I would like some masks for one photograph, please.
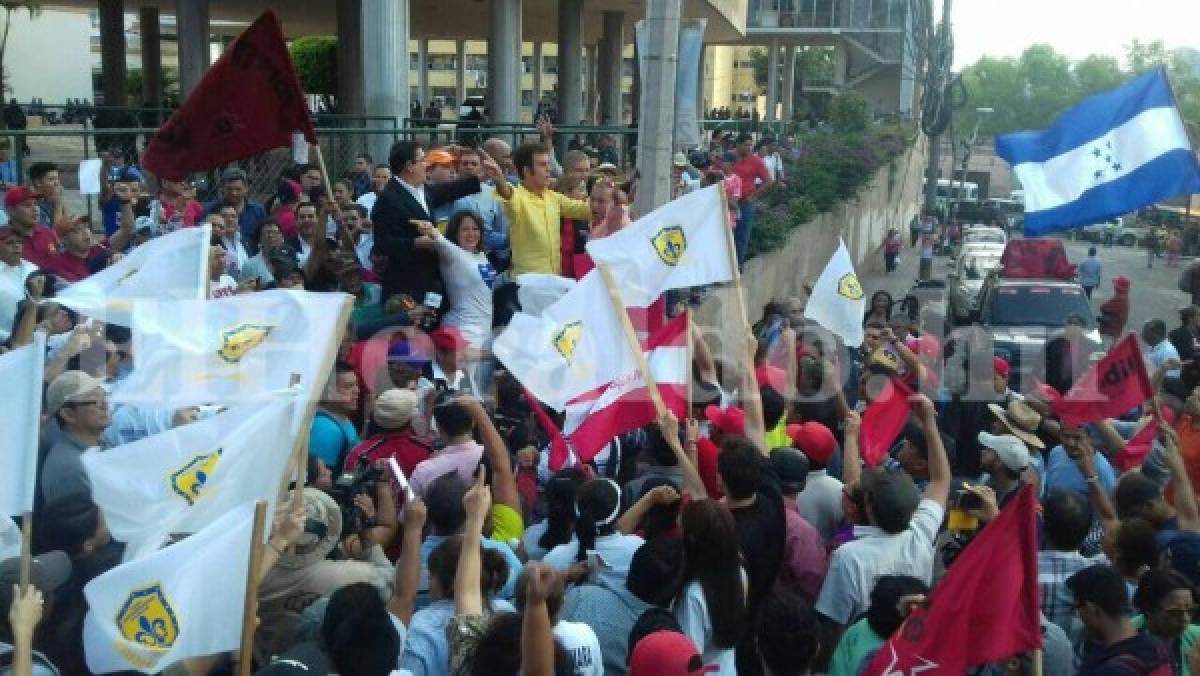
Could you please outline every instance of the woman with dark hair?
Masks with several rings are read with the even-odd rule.
[[[548,552],[556,547],[570,542],[574,533],[575,517],[575,503],[577,491],[586,482],[586,474],[578,467],[560,469],[543,487],[547,515],[545,519],[528,527],[523,536],[523,546],[528,560],[541,560]]]
[[[488,391],[492,367],[490,353],[493,313],[492,290],[497,278],[497,271],[487,257],[483,233],[483,220],[477,213],[463,210],[453,214],[448,222],[444,237],[432,223],[420,223],[417,232],[432,239],[440,262],[440,271],[448,297],[443,304],[442,325],[457,328],[469,344],[468,362],[473,362],[471,380],[480,391]]]
[[[296,209],[300,202],[302,187],[298,181],[282,177],[277,184],[276,193],[268,207],[268,213],[279,225],[285,238],[290,240],[297,237],[296,216]]]
[[[613,590],[623,590],[633,556],[644,541],[640,536],[622,534],[617,529],[617,522],[621,512],[621,492],[616,482],[609,479],[593,479],[578,488],[575,501],[575,537],[568,543],[556,546],[545,555],[543,561],[559,571],[568,573],[568,578],[574,582],[587,576],[594,582]]]
[[[702,499],[690,503],[683,509],[681,521],[684,557],[683,586],[675,601],[674,612],[684,632],[700,650],[704,664],[717,664],[720,674],[736,674],[735,648],[746,629],[747,616],[746,597],[746,577],[741,565],[734,519],[730,511],[718,501]]]
[[[260,289],[265,288],[276,281],[271,264],[271,253],[285,248],[286,241],[283,233],[283,229],[279,222],[273,218],[267,218],[258,224],[255,235],[255,246],[258,252],[248,259],[241,269],[237,281],[241,283],[251,279],[256,279]]]
[[[894,303],[891,294],[884,290],[879,290],[872,295],[868,308],[863,320],[864,326],[873,321],[877,321],[886,325],[890,322],[892,307]]]
[[[1133,598],[1133,604],[1141,614],[1133,619],[1134,626],[1140,630],[1144,630],[1168,648],[1172,674],[1187,676],[1191,673],[1188,667],[1188,657],[1200,637],[1200,626],[1193,623],[1196,606],[1195,592],[1189,580],[1174,569],[1152,569],[1142,575]]]

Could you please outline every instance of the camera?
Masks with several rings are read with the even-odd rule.
[[[328,492],[338,504],[342,515],[342,533],[343,537],[349,534],[359,533],[376,525],[374,517],[368,518],[354,502],[355,498],[360,495],[365,495],[374,500],[378,483],[385,479],[384,470],[373,467],[364,455],[353,470],[339,474]]]

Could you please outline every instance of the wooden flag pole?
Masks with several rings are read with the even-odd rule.
[[[31,579],[31,566],[32,560],[31,551],[32,529],[33,516],[31,511],[23,512],[22,525],[21,557],[19,567],[19,579],[20,591],[23,596],[26,592]]]
[[[658,417],[663,417],[667,411],[653,375],[650,370],[641,344],[626,310],[618,288],[607,265],[603,263],[597,263],[596,265],[608,291],[613,307],[620,321],[629,347],[634,353],[638,367],[655,408]]]
[[[1033,652],[1032,666],[1033,676],[1043,676],[1043,649],[1038,649]]]
[[[319,392],[314,391],[304,403],[305,408],[293,450],[293,462],[296,472],[296,488],[292,497],[292,510],[298,509],[302,505],[303,489],[306,481],[308,445],[312,421],[315,415],[320,396]],[[341,339],[330,341],[319,363],[317,374],[331,374],[336,358]],[[345,330],[352,308],[352,297],[347,295],[343,300],[338,316],[337,326]]]
[[[693,404],[693,376],[695,371],[693,354],[694,346],[693,326],[690,309],[684,311],[687,315],[686,325],[686,358],[687,362],[686,383],[686,416],[691,419]]]
[[[238,667],[238,676],[248,676],[252,675],[253,645],[257,620],[257,601],[259,570],[262,560],[262,552],[267,502],[259,499],[255,505],[248,569],[246,575],[246,583],[243,613],[243,622]]]
[[[725,230],[727,249],[731,267],[733,280],[733,286],[737,300],[737,305],[743,330],[750,326],[744,296],[740,269],[737,258],[736,245],[734,239],[734,224],[730,218],[728,201],[724,182],[722,180],[720,193],[723,216],[726,226]]]

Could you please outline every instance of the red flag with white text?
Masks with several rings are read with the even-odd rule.
[[[191,172],[207,170],[271,149],[291,145],[293,132],[302,132],[309,143],[316,144],[317,140],[298,77],[286,46],[279,20],[273,11],[267,10],[230,44],[183,103],[151,139],[143,158],[145,167],[163,179],[182,180]]]
[[[1038,550],[1035,519],[1035,500],[1031,486],[1026,485],[1012,501],[967,545],[929,596],[928,604],[913,611],[893,636],[880,648],[865,671],[868,676],[908,676],[912,674],[964,674],[969,668],[998,661],[1042,648],[1037,557]]]
[[[654,405],[640,373],[634,371],[613,382],[578,397],[567,404],[564,431],[581,462],[588,462],[615,437],[654,422],[657,416]],[[665,404],[680,420],[686,417],[688,377],[690,366],[687,348],[688,314],[682,313],[649,336],[645,342],[647,364]]]
[[[1080,425],[1102,419],[1119,417],[1152,397],[1154,391],[1143,357],[1136,334],[1130,333],[1111,348],[1106,355],[1081,377],[1054,407],[1054,412],[1065,422]]]

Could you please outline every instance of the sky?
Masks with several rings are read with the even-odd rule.
[[[951,9],[955,42],[954,69],[958,70],[977,61],[982,56],[1017,56],[1029,45],[1041,42],[1048,44],[1075,61],[1093,53],[1123,58],[1124,47],[1136,38],[1145,42],[1162,39],[1168,48],[1187,47],[1200,48],[1200,0],[955,0]],[[933,0],[940,13],[941,0]]]

